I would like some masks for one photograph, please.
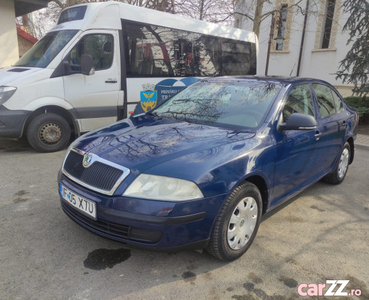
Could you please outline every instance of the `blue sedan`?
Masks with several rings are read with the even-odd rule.
[[[70,146],[59,174],[59,191],[63,210],[73,220],[86,229],[107,238],[146,249],[173,251],[186,248],[204,249],[221,260],[230,261],[236,259],[245,253],[255,238],[262,215],[321,179],[332,184],[338,184],[342,182],[354,157],[354,142],[357,133],[358,113],[346,104],[335,88],[326,82],[314,79],[287,78],[224,77],[204,80],[190,86],[148,113],[138,115],[82,136]]]

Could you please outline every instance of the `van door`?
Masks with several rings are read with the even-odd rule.
[[[117,107],[123,105],[123,92],[120,92],[121,88],[120,81],[120,61],[118,31],[100,30],[101,31],[88,32],[84,33],[74,47],[66,54],[66,59],[69,63],[72,74],[63,77],[64,82],[65,100],[71,104],[75,109],[76,118],[80,127],[80,132],[86,132],[100,127],[105,126],[117,121]],[[83,75],[79,73],[82,54],[88,54],[92,56],[94,64],[95,74],[91,75]]]

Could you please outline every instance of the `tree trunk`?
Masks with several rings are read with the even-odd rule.
[[[30,22],[28,14],[26,14],[22,16],[22,22],[24,29],[27,33],[30,33]]]
[[[262,14],[264,2],[266,0],[257,0],[257,2],[255,10],[255,14],[253,24],[253,31],[259,38],[260,31],[260,27]]]
[[[204,0],[200,0],[200,15],[199,20],[203,20],[203,16],[204,6]]]

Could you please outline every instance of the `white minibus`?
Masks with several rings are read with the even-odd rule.
[[[180,90],[204,77],[224,75],[255,75],[258,44],[256,35],[252,32],[236,29],[130,5],[112,1],[108,2],[83,4],[70,7],[62,11],[56,26],[39,41],[17,62],[12,67],[0,69],[0,137],[19,138],[25,134],[31,146],[38,151],[45,152],[57,151],[66,147],[71,138],[138,113],[148,111]]]

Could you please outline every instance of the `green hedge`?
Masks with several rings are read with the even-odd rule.
[[[345,100],[346,103],[351,106],[355,108],[359,113],[360,121],[363,122],[367,122],[368,119],[369,121],[369,98],[363,97],[346,97]]]

